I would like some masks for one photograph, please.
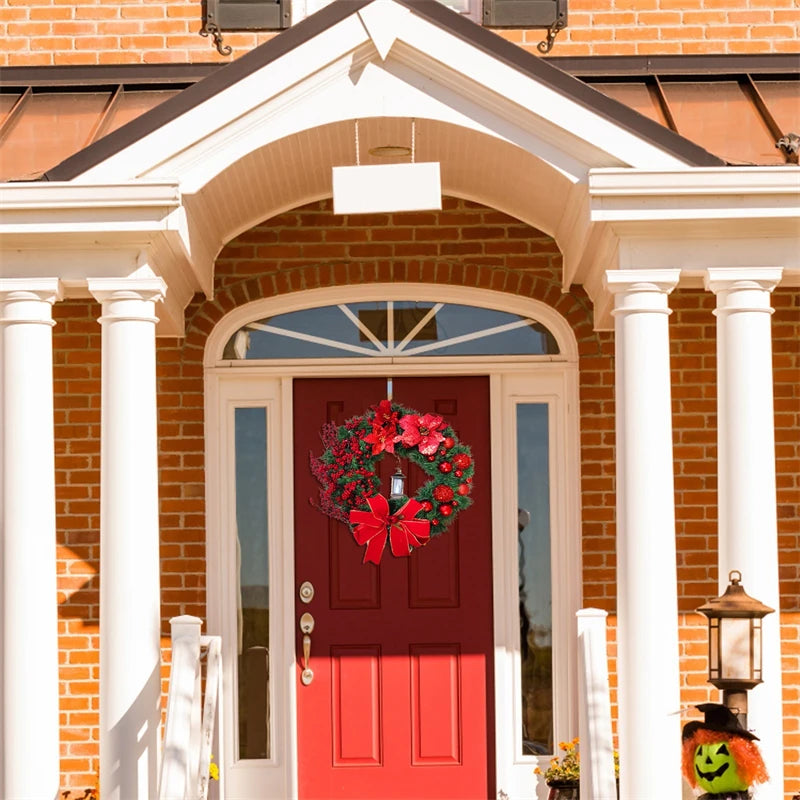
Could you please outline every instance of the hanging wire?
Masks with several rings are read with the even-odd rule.
[[[357,118],[355,121],[355,143],[356,161],[356,165],[360,167],[360,154],[359,131],[359,121]]]
[[[411,163],[415,163],[415,118],[412,118],[411,141]]]

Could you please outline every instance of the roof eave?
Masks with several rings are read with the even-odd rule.
[[[725,166],[723,160],[667,128],[594,89],[566,72],[452,11],[434,0],[393,0],[418,16],[514,69],[678,159],[688,167]],[[46,181],[70,181],[144,137],[274,61],[370,4],[375,0],[336,0],[328,6],[231,63],[202,79],[176,96],[68,158],[45,173],[40,179]]]

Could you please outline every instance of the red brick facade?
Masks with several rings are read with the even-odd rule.
[[[562,295],[560,284],[561,258],[552,239],[510,217],[476,204],[445,199],[443,211],[350,218],[333,216],[328,203],[314,204],[283,214],[241,235],[224,249],[217,262],[215,300],[199,297],[186,309],[186,339],[159,340],[157,350],[163,633],[171,616],[186,612],[205,618],[205,564],[203,384],[202,352],[209,332],[226,312],[250,300],[318,287],[374,282],[425,282],[483,287],[535,298],[551,305],[569,321],[579,344],[584,604],[609,609],[612,677],[614,682],[615,537],[614,386],[613,334],[592,331],[592,304],[579,286]],[[98,765],[98,686],[100,375],[99,305],[75,300],[55,304],[54,346],[57,508],[63,786],[77,791],[94,784]],[[701,702],[716,693],[706,682],[706,633],[703,619],[692,610],[716,593],[716,416],[714,296],[701,290],[678,290],[670,297],[677,540],[681,636],[682,704]],[[800,291],[780,288],[773,293],[773,343],[779,536],[783,644],[786,786],[787,798],[800,788]]]
[[[275,34],[226,34],[225,41],[234,48],[232,56],[223,59],[207,39],[198,35],[201,22],[201,0],[104,0],[100,2],[52,0],[7,0],[0,8],[0,66],[91,64],[212,62],[233,60]],[[569,7],[569,27],[558,36],[552,56],[684,54],[797,52],[800,26],[795,0],[602,0],[571,0]],[[534,53],[544,34],[539,30],[500,30],[499,34]]]

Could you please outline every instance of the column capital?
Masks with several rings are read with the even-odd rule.
[[[0,302],[11,300],[36,300],[53,303],[63,298],[63,288],[61,282],[58,278],[0,278]]]
[[[614,297],[614,308],[612,315],[628,313],[645,313],[670,314],[667,302],[667,296],[676,286],[680,277],[680,269],[642,269],[640,270],[609,270],[605,272],[604,283],[607,289]]]
[[[623,270],[606,270],[604,277],[604,283],[609,292],[615,294],[632,291],[643,292],[657,292],[668,294],[674,289],[680,278],[680,269],[625,269]]]
[[[723,292],[746,290],[752,290],[769,293],[780,283],[784,269],[777,267],[754,267],[750,268],[732,267],[730,268],[708,268],[704,277],[704,283],[706,290],[718,295]]]
[[[576,617],[579,621],[590,619],[607,619],[608,615],[607,611],[598,608],[590,607],[583,608],[576,612]]]
[[[165,281],[159,277],[134,278],[90,278],[87,282],[87,289],[97,301],[103,303],[107,301],[122,300],[134,300],[156,302],[165,299],[167,288]]]
[[[63,288],[59,278],[1,278],[0,283],[0,324],[36,324],[53,326],[55,324],[52,318],[52,305],[63,297]]]
[[[161,277],[137,277],[135,278],[96,278],[87,280],[87,287],[94,298],[102,304],[103,312],[99,319],[100,324],[129,320],[157,323],[158,319],[154,314],[154,304],[164,299],[168,287]]]

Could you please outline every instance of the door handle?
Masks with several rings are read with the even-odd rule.
[[[311,634],[314,629],[315,622],[313,617],[308,611],[301,616],[299,625],[300,629],[303,634],[303,669],[301,673],[301,681],[304,685],[308,685],[313,681],[314,674],[309,666],[311,645]]]

